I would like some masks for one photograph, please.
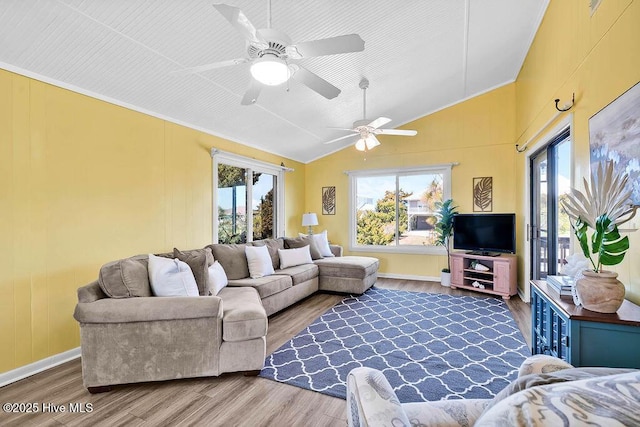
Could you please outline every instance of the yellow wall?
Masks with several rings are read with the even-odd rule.
[[[1,373],[79,346],[78,326],[72,315],[76,301],[76,289],[96,278],[100,266],[109,261],[139,253],[171,251],[174,246],[187,249],[201,247],[211,242],[212,164],[209,148],[214,147],[277,164],[283,162],[296,170],[286,177],[287,234],[297,233],[303,208],[305,165],[241,145],[18,75],[0,69],[0,269],[0,365]]]
[[[552,0],[516,82],[517,116],[516,135],[521,136],[518,142],[522,144],[531,138],[555,114],[554,99],[570,100],[573,91],[576,96],[575,106],[570,111],[573,115],[574,168],[573,181],[580,189],[583,176],[589,175],[589,118],[640,80],[640,1],[626,0],[604,0],[591,17],[588,2]],[[629,234],[631,248],[623,264],[609,268],[619,273],[619,278],[627,287],[627,299],[640,304],[640,231]],[[526,170],[526,156],[531,150],[524,154],[519,154],[516,163],[516,175],[518,179],[518,207],[524,215],[526,185],[524,181]],[[524,241],[519,239],[519,253],[524,253]],[[534,140],[530,146],[543,143]],[[520,270],[521,282],[524,272]]]
[[[576,106],[572,109],[575,149],[574,182],[589,171],[588,119],[640,79],[640,0],[605,0],[591,18],[587,2],[552,0],[517,82],[417,120],[403,127],[418,130],[417,137],[380,137],[383,144],[365,156],[350,147],[306,165],[240,145],[184,127],[0,70],[0,341],[0,373],[79,346],[78,327],[72,317],[76,288],[94,279],[102,263],[133,254],[203,246],[211,240],[211,146],[277,164],[282,161],[296,170],[286,177],[286,235],[298,233],[302,211],[321,212],[320,199],[322,186],[337,186],[337,215],[320,216],[317,230],[328,229],[331,241],[348,245],[348,179],[344,171],[460,162],[452,171],[452,197],[462,212],[470,212],[472,177],[492,176],[494,181],[494,212],[517,212],[519,253],[521,260],[525,251],[524,230],[526,154],[516,154],[513,144],[526,142],[554,115],[554,98],[568,99],[576,92]],[[445,256],[379,254],[382,273],[412,276],[437,276],[446,262]],[[615,269],[627,287],[627,298],[640,304],[640,232],[631,233],[631,249],[624,263]],[[519,281],[522,288],[525,276],[521,268]]]
[[[402,128],[418,130],[418,135],[414,137],[379,137],[382,144],[369,153],[364,154],[350,147],[308,164],[306,170],[306,210],[319,213],[319,230],[328,229],[330,240],[347,248],[348,238],[349,180],[344,171],[351,170],[403,167],[459,162],[452,170],[452,197],[463,213],[472,211],[472,179],[476,177],[493,176],[494,194],[493,212],[514,212],[516,208],[515,199],[515,151],[513,147],[515,136],[515,83],[500,88],[407,124]],[[446,266],[446,257],[437,255],[419,255],[374,253],[381,260],[380,272],[395,275],[438,277],[442,268]],[[321,187],[335,186],[337,194],[337,211],[335,216],[321,216]],[[350,253],[357,255],[373,255],[370,253]]]

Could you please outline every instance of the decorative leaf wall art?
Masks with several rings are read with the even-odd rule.
[[[492,212],[492,177],[478,177],[473,179],[473,212]]]
[[[322,187],[322,215],[335,215],[336,211],[336,193],[335,186],[328,187]]]

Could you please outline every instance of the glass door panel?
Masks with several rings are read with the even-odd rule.
[[[218,243],[242,243],[246,242],[246,236],[247,224],[246,220],[247,206],[247,191],[246,178],[247,172],[245,169],[228,165],[218,164]]]
[[[253,172],[252,204],[253,216],[253,240],[260,240],[274,237],[275,222],[276,214],[274,202],[274,193],[276,186],[276,176],[265,173]]]
[[[568,138],[559,143],[555,148],[556,160],[556,173],[557,177],[556,184],[556,191],[558,202],[562,201],[570,191],[571,179],[571,140]],[[569,255],[570,245],[571,228],[568,215],[562,208],[559,202],[556,211],[557,249],[556,253],[557,265],[556,272],[560,272],[563,265],[567,263],[566,259]]]
[[[550,141],[548,145],[531,157],[531,222],[529,236],[531,243],[532,262],[531,275],[532,279],[543,279],[550,275],[558,275],[569,254],[571,230],[568,217],[562,208],[560,203],[569,191],[571,172],[571,153],[572,149],[569,129],[566,129]]]
[[[537,279],[546,277],[548,270],[548,253],[547,198],[548,191],[547,180],[547,153],[544,151],[532,159],[532,204],[533,212],[530,233],[533,260],[532,267],[532,278]]]

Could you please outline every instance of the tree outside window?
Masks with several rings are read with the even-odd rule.
[[[436,247],[435,218],[436,203],[444,200],[449,187],[448,178],[451,175],[444,170],[432,170],[404,172],[400,170],[387,174],[373,173],[369,176],[363,171],[352,177],[352,190],[355,195],[353,199],[353,216],[355,229],[354,238],[354,249],[384,247],[384,250],[419,248]]]

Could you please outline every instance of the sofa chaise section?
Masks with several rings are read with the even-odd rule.
[[[73,317],[80,323],[83,383],[90,392],[107,391],[111,385],[194,377],[217,376],[225,372],[244,371],[256,371],[262,369],[266,352],[267,318],[257,293],[254,288],[238,289],[224,289],[219,296],[108,298],[96,281],[78,289],[78,303]]]
[[[377,279],[377,273],[379,265],[379,260],[371,257],[352,256],[341,257],[325,258],[313,261],[319,268],[319,290],[346,293],[361,294],[374,285]]]

